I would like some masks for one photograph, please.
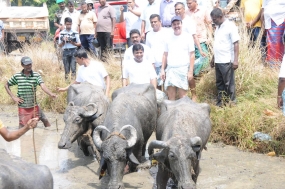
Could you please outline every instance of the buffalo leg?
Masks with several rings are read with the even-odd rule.
[[[167,185],[167,180],[168,182],[169,176],[168,172],[161,164],[160,162],[158,165],[158,170],[156,178],[157,185],[157,189],[165,189]]]

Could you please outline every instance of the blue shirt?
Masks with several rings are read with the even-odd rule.
[[[62,42],[61,38],[63,37],[61,36],[65,36],[69,37],[67,36],[75,37],[76,39],[76,43],[80,43],[79,35],[77,31],[73,31],[72,29],[69,31],[68,32],[65,28],[64,30],[60,32],[58,43],[59,44],[63,43]],[[76,48],[78,47],[68,42],[66,42],[62,48],[63,49]]]
[[[2,20],[0,20],[0,39],[2,36],[2,30],[4,30],[4,24]]]

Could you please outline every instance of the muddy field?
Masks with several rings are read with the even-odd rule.
[[[285,158],[271,157],[262,154],[258,154],[239,151],[234,147],[208,143],[208,151],[204,151],[200,162],[201,168],[201,172],[197,183],[198,189],[285,189]],[[47,113],[47,116],[52,124],[52,128],[44,128],[42,123],[38,123],[38,128],[35,129],[36,151],[39,164],[47,165],[50,169],[54,178],[54,189],[84,189],[98,188],[106,189],[104,184],[109,178],[105,178],[102,183],[99,181],[97,172],[98,164],[92,157],[85,157],[75,142],[70,150],[58,150],[57,145],[64,127],[64,125],[61,114]],[[25,161],[34,162],[34,156],[32,138],[32,131],[28,131],[22,138],[9,143],[0,138],[0,148],[6,149],[10,154],[22,157]],[[154,181],[148,170],[142,170],[138,172],[125,175],[124,180],[123,179],[126,189],[152,189]],[[9,129],[16,129],[18,124],[17,110],[16,106],[0,106],[0,118]],[[58,123],[58,132],[56,126],[56,119]]]

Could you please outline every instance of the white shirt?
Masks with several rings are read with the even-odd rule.
[[[162,65],[162,59],[164,51],[165,43],[165,41],[169,35],[168,36],[169,32],[164,28],[162,28],[157,32],[151,31],[147,34],[146,43],[147,46],[150,47],[151,51],[153,52],[155,63],[155,67],[158,67]]]
[[[64,23],[64,19],[67,17],[70,17],[72,20],[72,30],[77,31],[78,31],[78,18],[80,13],[78,13],[80,12],[74,9],[75,10],[71,13],[68,11],[64,12],[61,19],[60,24],[62,25],[66,24]]]
[[[126,63],[123,69],[123,78],[125,79],[129,78],[130,83],[141,84],[151,83],[150,82],[151,80],[156,78],[157,76],[153,66],[147,61],[143,60],[141,63],[137,63],[134,59],[127,62]]]
[[[169,41],[168,39],[165,43],[165,47],[164,51],[167,52],[168,52],[167,61],[167,66],[172,67],[178,67],[185,66],[190,64],[190,52],[194,52],[195,48],[194,44],[193,37],[191,36],[187,33],[183,33],[183,30],[182,33],[178,36],[177,36],[173,34],[169,36]]]
[[[104,79],[108,74],[105,69],[103,65],[100,62],[92,60],[88,66],[86,67],[83,65],[80,66],[78,70],[78,74],[76,80],[76,81],[81,83],[84,82],[88,82],[96,86],[99,86],[105,89],[105,84]]]
[[[152,28],[150,23],[150,19],[149,19],[152,14],[158,14],[159,16],[160,12],[160,1],[158,0],[154,0],[154,1],[151,6],[149,3],[144,10],[141,15],[141,19],[145,21],[145,33],[146,33],[152,30]]]
[[[141,33],[141,21],[140,17],[136,16],[136,15],[129,11],[128,12],[124,12],[124,18],[126,22],[126,38],[130,38],[129,34],[132,29],[138,29]],[[141,12],[141,9],[136,7],[132,10],[136,11]]]
[[[279,78],[285,78],[285,56],[284,54],[283,59],[280,70],[279,74]]]
[[[183,32],[186,32],[192,35],[195,35],[196,33],[196,23],[194,19],[187,15],[185,15],[184,19],[182,21],[182,28]]]
[[[238,33],[238,29],[235,24],[227,19],[225,19],[225,20],[221,25],[220,27],[217,26],[215,31],[214,42],[214,51],[215,63],[226,63],[233,62],[234,60],[234,47],[233,43],[240,40],[240,37]]]
[[[277,26],[283,23],[285,19],[285,0],[263,0],[262,8],[264,8],[264,15],[265,29],[270,29],[271,27],[271,19],[275,22]]]
[[[151,66],[154,62],[155,64],[155,60],[150,48],[144,44],[141,43],[141,44],[144,48],[144,57],[143,55],[144,60],[145,60],[151,63]],[[129,61],[134,59],[133,50],[133,45],[131,46],[125,51],[123,64],[124,66],[125,62]]]

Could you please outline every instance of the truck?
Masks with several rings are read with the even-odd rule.
[[[50,29],[48,15],[49,17],[47,6],[44,2],[42,7],[22,6],[16,6],[0,7],[0,20],[2,20],[4,24],[4,46],[6,54],[10,53],[15,50],[19,49],[21,53],[23,50],[23,45],[26,44],[38,43],[42,41],[46,38],[48,34]]]

